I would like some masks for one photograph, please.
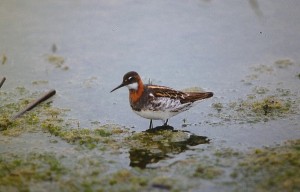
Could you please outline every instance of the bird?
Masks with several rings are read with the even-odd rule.
[[[142,117],[150,120],[149,129],[153,128],[152,120],[163,120],[163,126],[168,126],[168,119],[182,112],[186,111],[202,100],[209,98],[213,96],[213,92],[190,92],[180,91],[164,86],[148,84],[144,84],[138,73],[134,71],[131,71],[126,73],[123,77],[122,83],[111,91],[112,92],[122,87],[126,86],[129,91],[129,99],[130,105],[133,111],[138,115]]]

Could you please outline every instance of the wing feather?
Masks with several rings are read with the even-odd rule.
[[[178,91],[168,87],[162,86],[153,85],[149,85],[149,88],[151,88],[153,96],[156,97],[164,97],[169,98],[175,100],[179,100],[181,104],[188,103],[192,103],[196,101],[212,97],[214,93],[210,92],[186,92]]]

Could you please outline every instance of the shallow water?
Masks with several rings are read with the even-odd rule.
[[[196,135],[207,137],[211,140],[209,146],[218,147],[228,147],[243,151],[253,147],[272,146],[287,140],[300,138],[299,123],[299,90],[300,58],[299,54],[300,24],[299,1],[294,0],[284,1],[212,1],[129,1],[71,1],[65,0],[57,2],[32,0],[24,2],[12,0],[2,0],[0,8],[0,57],[6,57],[4,64],[0,64],[0,77],[5,76],[7,79],[0,91],[13,91],[17,87],[24,87],[32,92],[56,89],[57,93],[52,100],[55,107],[70,109],[65,118],[75,120],[80,127],[92,127],[92,122],[113,123],[127,127],[132,131],[140,132],[147,129],[149,121],[136,116],[131,110],[128,101],[128,92],[126,88],[110,93],[113,88],[120,84],[125,73],[132,70],[137,71],[146,83],[151,80],[153,84],[165,85],[177,89],[183,89],[191,87],[200,87],[205,90],[214,92],[214,97],[205,101],[188,111],[170,119],[169,123],[177,130],[186,130]],[[249,95],[254,95],[257,99],[275,95],[282,99],[289,99],[293,101],[293,111],[286,115],[272,117],[254,122],[227,106],[232,102],[241,104],[240,100],[246,100]],[[127,161],[119,161],[126,167],[130,165],[128,153],[123,153],[120,158]],[[174,155],[173,159],[186,159],[188,151],[182,154]],[[216,103],[221,103],[225,106],[219,112],[212,106]],[[281,88],[288,91],[287,96],[282,96]],[[154,121],[155,126],[161,125],[161,121]],[[20,144],[16,143],[11,145],[19,149]],[[256,88],[267,88],[262,93]],[[225,121],[222,115],[231,117]],[[2,147],[1,152],[7,151]],[[58,146],[63,145],[59,141]]]
[[[88,126],[89,121],[112,122],[128,126],[134,126],[136,130],[143,130],[148,126],[148,121],[132,114],[128,102],[128,94],[125,88],[111,94],[110,90],[121,82],[123,74],[131,70],[138,71],[146,82],[149,78],[155,84],[165,85],[178,89],[197,86],[215,92],[215,98],[205,101],[190,111],[179,115],[170,121],[171,125],[178,127],[184,118],[192,123],[203,122],[207,117],[197,114],[200,110],[205,114],[210,112],[210,106],[213,101],[221,99],[226,101],[230,101],[245,96],[251,87],[244,86],[239,82],[251,73],[249,67],[260,64],[270,64],[279,59],[289,58],[299,66],[299,46],[297,42],[300,25],[298,21],[298,1],[283,2],[279,1],[247,2],[196,1],[182,2],[167,1],[163,2],[157,1],[136,3],[131,1],[97,2],[99,1],[80,2],[62,1],[58,3],[29,1],[25,3],[14,1],[2,1],[1,12],[1,53],[7,56],[6,64],[1,66],[1,75],[7,77],[5,90],[19,86],[29,87],[34,90],[56,89],[58,93],[54,101],[57,106],[71,109],[70,118],[78,119],[83,126]],[[282,87],[296,91],[299,87],[297,80],[288,82],[285,76],[277,76],[270,82],[282,83],[283,86],[271,85],[267,82],[256,82],[260,86]],[[64,59],[63,67],[57,68],[48,61],[48,55],[57,55]],[[32,86],[32,82],[43,80],[49,82]],[[293,76],[296,69],[289,69],[287,75]],[[203,132],[203,126],[192,130],[198,133]],[[67,66],[67,70],[62,69]]]

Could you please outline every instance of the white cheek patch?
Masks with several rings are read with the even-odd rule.
[[[126,85],[128,89],[132,89],[137,90],[138,88],[138,84],[139,83],[135,82],[134,83]]]

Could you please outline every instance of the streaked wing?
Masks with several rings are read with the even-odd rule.
[[[169,98],[173,100],[179,100],[182,104],[195,102],[196,101],[208,98],[213,96],[213,93],[211,92],[184,92],[178,91],[168,87],[154,85],[150,85],[147,87],[151,88],[152,91],[150,92],[152,93],[154,97],[164,97]]]
[[[168,87],[162,86],[152,85],[147,86],[151,89],[151,93],[155,96],[153,97],[165,97],[173,99],[178,100],[184,99],[187,95],[186,93],[179,91],[173,89]]]

